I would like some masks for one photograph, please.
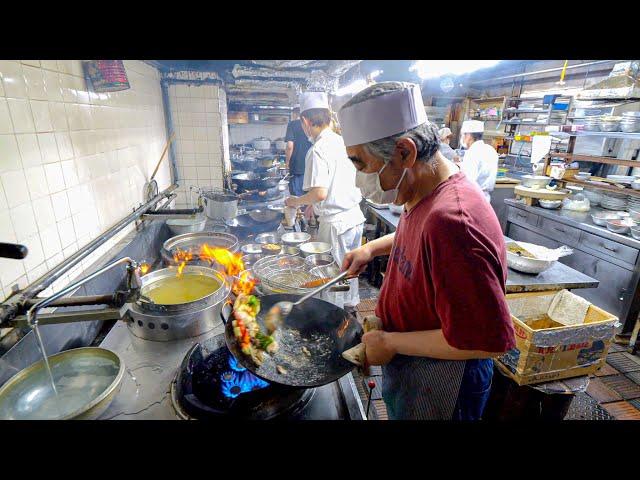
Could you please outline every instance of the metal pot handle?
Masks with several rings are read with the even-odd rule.
[[[230,317],[232,308],[232,305],[229,303],[225,303],[222,308],[220,312],[220,315],[223,323],[226,327],[227,321],[227,317]],[[225,310],[228,310],[228,313],[225,317]]]

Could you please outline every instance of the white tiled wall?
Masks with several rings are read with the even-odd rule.
[[[11,286],[17,283],[21,289],[99,235],[141,203],[143,185],[152,172],[166,142],[166,137],[159,72],[142,61],[124,61],[131,89],[120,92],[97,94],[88,91],[84,78],[81,62],[73,60],[20,61],[0,61],[0,241],[23,243],[30,249],[27,258],[21,261],[0,258],[0,286],[2,298],[8,296]],[[127,229],[98,250],[57,283],[53,289],[58,289],[92,263],[126,234]],[[170,171],[166,159],[156,176],[161,191],[170,184]]]
[[[224,90],[214,85],[182,84],[169,85],[170,108],[175,135],[174,146],[180,187],[177,192],[176,208],[186,208],[188,204],[188,194],[190,186],[209,188],[223,188],[223,165],[229,161],[227,126],[226,96]]]

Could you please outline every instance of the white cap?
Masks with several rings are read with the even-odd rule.
[[[401,133],[423,124],[428,121],[419,85],[407,83],[403,89],[394,91],[368,99],[362,102],[342,108],[338,114],[340,125],[345,146],[350,146],[362,144],[377,140]]]
[[[460,132],[461,134],[470,133],[484,133],[484,122],[475,120],[468,120],[463,122]]]
[[[310,109],[329,109],[328,97],[326,92],[304,92],[299,96],[300,104],[300,113]]]
[[[440,139],[443,139],[447,137],[448,136],[452,135],[452,132],[450,128],[446,127],[443,128],[438,131],[438,132]]]

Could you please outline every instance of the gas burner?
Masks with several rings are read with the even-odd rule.
[[[221,418],[226,417],[256,419],[288,418],[305,408],[314,395],[316,389],[298,389],[269,383],[257,377],[240,365],[227,349],[223,333],[194,346],[186,355],[172,385],[172,403],[180,418],[191,419]]]

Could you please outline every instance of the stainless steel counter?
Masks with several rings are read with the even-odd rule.
[[[538,291],[583,288],[594,288],[598,286],[599,281],[572,268],[561,263],[557,262],[550,269],[538,275],[531,275],[520,273],[510,269],[508,271],[507,283],[506,285],[507,293],[514,293]],[[400,217],[392,213],[387,209],[375,209],[369,206],[369,209],[374,216],[394,231],[397,227]],[[506,235],[504,240],[510,240]]]
[[[617,234],[593,223],[591,214],[603,210],[598,207],[592,207],[590,212],[574,212],[563,210],[551,210],[533,206],[529,206],[514,200],[506,200],[508,218],[506,234],[516,240],[542,245],[551,248],[567,245],[573,249],[573,254],[559,259],[563,264],[600,281],[599,288],[584,288],[575,293],[618,317],[623,324],[622,333],[627,334],[632,331],[640,310],[640,242],[627,235]]]

